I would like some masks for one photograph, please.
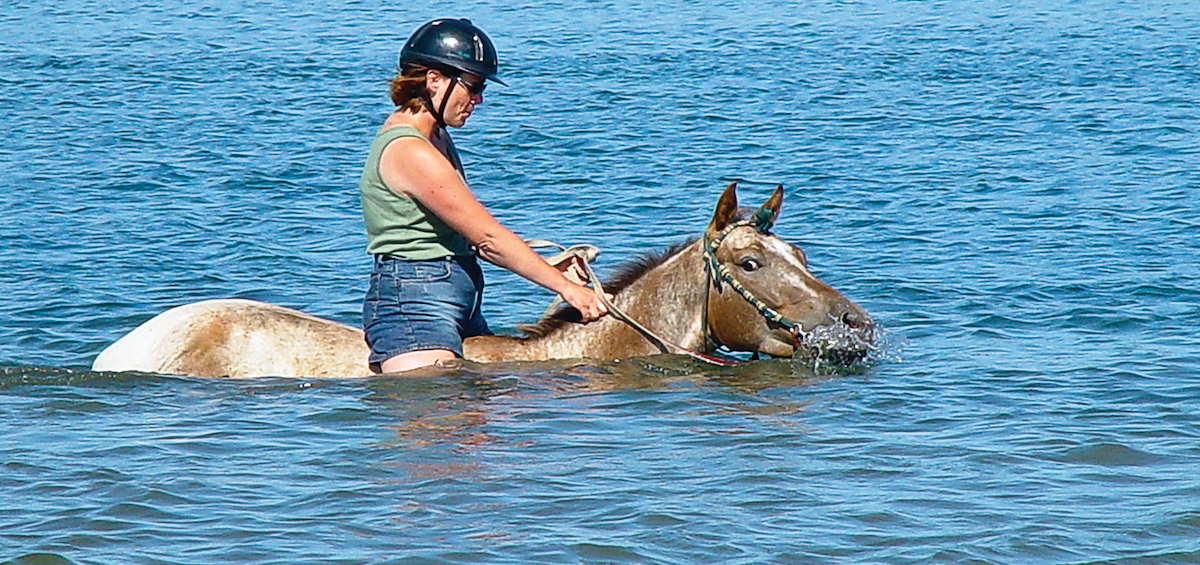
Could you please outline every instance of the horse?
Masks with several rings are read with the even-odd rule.
[[[587,324],[574,323],[579,314],[575,309],[562,305],[532,325],[519,327],[522,335],[477,336],[464,340],[464,356],[468,361],[483,362],[588,359],[613,360],[680,352],[706,354],[725,350],[779,358],[806,357],[838,366],[861,362],[873,347],[877,327],[866,311],[809,272],[805,252],[770,233],[783,203],[782,185],[758,208],[739,208],[735,181],[726,187],[703,234],[623,266],[602,291],[612,294],[611,315]],[[132,371],[205,377],[253,377],[266,376],[332,378],[370,376],[368,349],[360,329],[277,305],[242,299],[216,299],[175,307],[147,321],[102,351],[94,361],[93,371]]]

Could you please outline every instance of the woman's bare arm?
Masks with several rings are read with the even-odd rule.
[[[592,291],[567,279],[561,271],[550,265],[510,230],[499,223],[473,194],[452,166],[431,144],[419,138],[401,138],[389,144],[382,155],[380,170],[383,180],[392,190],[418,200],[476,247],[481,258],[511,271],[562,296],[568,303],[580,310],[585,320],[593,320],[607,311]]]

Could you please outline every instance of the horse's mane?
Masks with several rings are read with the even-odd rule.
[[[624,263],[616,268],[611,281],[601,282],[604,291],[614,296],[638,280],[648,272],[661,265],[694,243],[698,238],[694,237],[687,240],[670,246],[664,250],[650,252]],[[536,324],[517,326],[519,330],[528,338],[540,338],[552,333],[566,324],[578,320],[579,312],[572,307],[564,305],[548,315],[542,317]]]

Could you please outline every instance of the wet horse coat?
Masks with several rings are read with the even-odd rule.
[[[718,347],[782,357],[804,354],[843,363],[862,359],[874,340],[874,325],[865,311],[808,272],[804,252],[769,233],[770,222],[748,223],[747,217],[777,218],[782,201],[781,187],[758,210],[738,209],[734,183],[723,192],[704,236],[630,266],[604,289],[615,294],[616,306],[666,340],[692,350],[706,352]],[[253,301],[228,299],[192,303],[162,313],[120,339],[97,357],[92,369],[102,371],[133,371],[218,377],[290,376],[349,377],[369,375],[368,352],[359,329],[283,307]],[[610,316],[587,325],[571,323],[572,309],[566,308],[526,329],[524,336],[484,336],[464,341],[465,358],[482,362],[571,358],[619,359],[659,353],[658,348],[628,325]],[[706,249],[714,262],[724,267],[741,291],[713,276]],[[786,321],[774,321],[763,315],[764,308]]]

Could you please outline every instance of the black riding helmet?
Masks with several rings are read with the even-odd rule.
[[[402,69],[414,66],[426,66],[456,76],[466,73],[474,74],[507,86],[498,76],[498,57],[492,42],[483,31],[465,19],[438,19],[424,24],[415,31],[401,50],[399,64]]]
[[[440,128],[445,128],[444,114],[450,94],[458,83],[458,77],[469,72],[506,86],[497,76],[498,66],[497,53],[491,41],[483,31],[465,19],[440,19],[431,21],[418,28],[407,41],[401,51],[399,65],[402,70],[417,66],[433,68],[453,78],[439,108],[435,108],[427,92],[422,98],[424,105],[435,118]]]

